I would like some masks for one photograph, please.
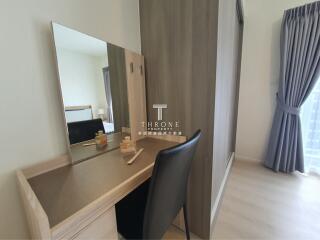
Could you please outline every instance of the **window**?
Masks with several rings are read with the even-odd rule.
[[[304,149],[305,165],[306,171],[311,172],[309,171],[320,173],[320,79],[303,106],[301,118],[302,122],[302,126],[303,138]]]

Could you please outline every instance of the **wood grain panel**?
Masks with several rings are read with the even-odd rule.
[[[192,231],[205,238],[209,237],[210,230],[210,212],[215,203],[231,155],[234,150],[235,132],[237,106],[236,102],[237,94],[238,61],[239,49],[239,32],[236,14],[236,0],[225,1],[219,0],[204,0],[200,1],[192,0],[159,1],[155,0],[140,0],[140,7],[142,51],[146,58],[146,71],[148,114],[148,121],[156,121],[157,117],[156,112],[151,105],[155,103],[169,104],[163,115],[166,121],[179,121],[181,129],[184,135],[190,136],[199,127],[203,133],[192,168],[190,182],[189,201],[190,223]]]
[[[152,138],[164,140],[173,142],[182,143],[186,142],[187,141],[187,137],[185,136],[169,135],[151,135],[150,137]]]
[[[182,136],[170,137],[173,142],[152,138],[146,138],[137,142],[137,147],[146,149],[139,157],[133,165],[128,166],[125,159],[118,150],[113,151],[87,161],[74,165],[70,165],[61,167],[62,158],[57,158],[56,161],[52,160],[40,166],[35,165],[34,169],[30,168],[25,169],[26,173],[33,177],[28,182],[21,170],[17,172],[18,181],[31,232],[33,238],[40,239],[86,239],[90,238],[99,239],[118,239],[114,205],[121,199],[145,181],[151,176],[155,158],[157,153],[162,149],[174,146],[179,142],[187,140]],[[37,172],[42,174],[33,176]],[[180,223],[184,219],[179,219]],[[58,166],[53,167],[54,163]]]
[[[35,164],[25,168],[22,171],[26,179],[28,179],[44,173],[61,167],[66,166],[71,164],[71,160],[69,155],[67,154],[66,154],[59,157],[46,161]]]
[[[29,229],[32,239],[51,239],[51,233],[48,218],[41,205],[35,194],[28,183],[25,177],[21,171],[17,171],[17,176],[18,184],[23,204],[27,218],[28,226],[29,224]]]
[[[191,230],[204,238],[209,238],[210,226],[211,175],[213,135],[214,91],[216,59],[216,39],[218,11],[218,1],[204,0],[200,1],[190,0],[140,0],[140,15],[142,47],[142,52],[145,56],[146,66],[147,99],[148,105],[148,121],[156,121],[156,111],[152,108],[152,104],[161,103],[168,104],[168,109],[164,111],[163,116],[166,121],[179,121],[183,135],[191,136],[197,129],[201,129],[203,134],[193,164],[190,178],[188,204],[190,219]]]
[[[32,178],[28,180],[32,188],[48,216],[51,228],[58,224],[66,229],[67,223],[61,223],[74,214],[86,215],[86,213],[92,215],[91,211],[84,210],[83,214],[78,212],[89,205],[94,205],[94,201],[105,196],[101,201],[102,206],[106,207],[113,204],[148,178],[151,174],[156,155],[161,150],[175,145],[177,143],[150,138],[146,138],[137,142],[137,148],[144,148],[144,150],[134,164],[128,166],[124,157],[119,150],[112,151],[72,166],[66,166],[43,174]]]
[[[144,132],[145,130],[143,123],[147,123],[146,98],[145,75],[144,57],[142,55],[132,52],[128,50],[125,50],[126,72],[127,77],[128,97],[130,118],[131,136],[132,140],[136,141],[140,139],[144,138],[144,135],[139,135],[139,132]]]
[[[102,239],[118,239],[117,224],[116,220],[115,207],[112,207],[96,219],[95,218],[94,222],[90,224],[83,229],[75,235],[72,239],[77,240],[84,240],[93,239],[94,237],[95,240]]]

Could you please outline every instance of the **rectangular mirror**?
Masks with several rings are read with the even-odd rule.
[[[82,161],[119,147],[120,142],[123,137],[130,134],[130,127],[127,84],[125,53],[125,49],[87,35],[56,23],[52,23],[60,82],[62,99],[66,124],[66,132],[69,143],[70,154],[73,162]],[[107,137],[107,144],[102,146],[96,144],[95,138],[98,133]]]

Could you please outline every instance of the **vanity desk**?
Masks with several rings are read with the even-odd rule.
[[[122,233],[127,230],[127,224],[121,221],[131,216],[139,216],[141,212],[139,206],[140,200],[127,204],[128,200],[147,185],[152,172],[157,153],[161,150],[186,141],[186,137],[171,135],[167,135],[144,137],[141,133],[147,130],[143,123],[147,123],[144,62],[144,57],[139,54],[53,22],[52,27],[54,39],[61,97],[61,107],[64,113],[66,138],[68,143],[69,151],[67,155],[17,171],[18,183],[32,239],[118,239],[118,230]],[[128,161],[134,159],[133,155],[125,157],[118,148],[121,144],[122,151],[129,150],[132,143],[136,143],[137,157],[131,165]],[[183,214],[179,213],[173,224],[183,229],[184,224]],[[80,62],[84,63],[79,68],[75,68],[74,64]],[[146,190],[140,195],[144,200],[147,195]],[[78,74],[80,68],[87,74]],[[79,42],[88,44],[74,44]]]
[[[61,158],[45,163],[18,171],[17,175],[23,203],[27,216],[30,230],[32,238],[43,239],[118,239],[117,224],[115,210],[115,204],[135,189],[149,178],[150,178],[157,153],[161,150],[175,145],[184,140],[183,137],[177,137],[177,142],[148,137],[137,141],[138,148],[145,148],[132,165],[128,165],[126,160],[118,149],[111,151],[88,160],[74,165],[68,164],[65,158]],[[175,223],[178,225],[182,224],[180,215]],[[48,166],[48,171],[44,170]]]

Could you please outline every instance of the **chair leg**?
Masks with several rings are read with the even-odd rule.
[[[186,204],[184,204],[183,207],[184,219],[185,225],[185,229],[187,240],[190,240],[190,235],[188,223],[187,212]]]

